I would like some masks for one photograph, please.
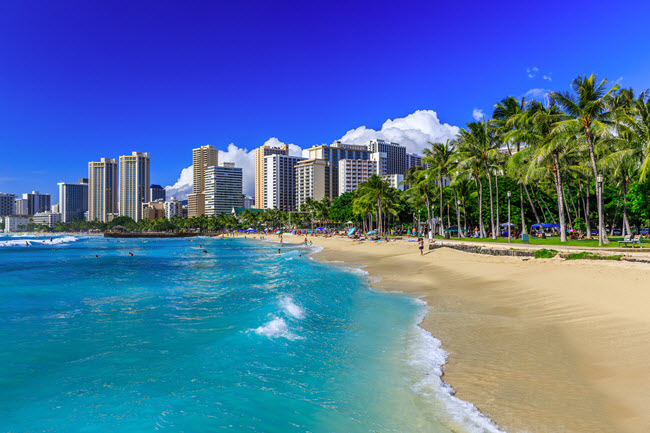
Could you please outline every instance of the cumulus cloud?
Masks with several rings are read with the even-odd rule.
[[[534,78],[537,74],[539,72],[539,68],[535,66],[531,68],[528,68],[526,71],[529,78]]]
[[[529,100],[533,99],[531,100],[545,101],[548,96],[549,90],[542,88],[533,88],[526,92],[524,96]]]
[[[546,74],[541,77],[545,80],[552,81],[552,79],[550,75],[550,72],[547,76]]]
[[[218,158],[219,162],[234,162],[236,167],[242,168],[243,173],[242,186],[244,194],[251,196],[254,194],[255,162],[255,157],[254,150],[248,150],[237,146],[233,143],[230,143],[225,151],[219,149],[219,154]],[[165,187],[168,197],[174,196],[179,200],[183,200],[187,199],[187,195],[192,193],[193,181],[193,167],[189,166],[181,171],[179,178],[175,184],[170,186]],[[302,156],[302,148],[292,143],[288,143],[290,155],[298,156]],[[262,145],[267,145],[273,147],[279,147],[285,143],[275,137],[271,137]]]
[[[472,114],[473,119],[478,122],[481,121],[484,117],[484,115],[483,110],[476,108],[474,108]]]
[[[460,129],[455,126],[440,122],[435,111],[431,110],[419,110],[402,118],[388,119],[382,126],[380,130],[376,130],[362,126],[347,132],[340,140],[345,143],[354,144],[363,144],[372,139],[382,139],[399,143],[407,148],[408,152],[421,154],[424,148],[428,146],[428,142],[443,142],[456,136]]]

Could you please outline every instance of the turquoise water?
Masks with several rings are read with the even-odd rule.
[[[278,256],[278,244],[250,240],[212,239],[122,240],[76,237],[40,238],[13,238],[0,236],[0,390],[0,432],[150,432],[164,430],[179,432],[403,432],[496,431],[496,427],[471,405],[456,399],[440,377],[445,357],[439,342],[417,326],[426,308],[420,301],[401,295],[376,293],[361,272],[316,262],[305,256],[310,250],[302,246],[284,246]]]

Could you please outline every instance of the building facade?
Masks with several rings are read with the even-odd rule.
[[[206,170],[205,177],[205,211],[207,215],[217,215],[221,213],[231,213],[233,208],[239,208],[243,207],[243,202],[242,181],[243,177],[241,168],[235,167],[234,163],[225,162],[217,166],[210,167]]]
[[[64,223],[70,223],[75,219],[84,219],[84,214],[88,209],[88,183],[79,183],[75,184],[71,183],[62,183],[58,183],[59,191],[59,196],[58,211],[61,215],[61,221]],[[87,179],[79,179],[83,181]]]
[[[387,154],[387,169],[386,174],[404,174],[407,168],[406,148],[396,143],[385,141],[386,140],[375,139],[368,142],[366,146],[371,153],[379,152]]]
[[[42,212],[50,211],[51,207],[51,196],[48,194],[41,194],[37,191],[33,191],[30,193],[26,193],[22,194],[22,202],[16,202],[17,209],[19,207],[22,215],[33,215]]]
[[[339,188],[338,186],[339,195],[356,190],[362,182],[367,181],[370,176],[378,173],[378,161],[373,160],[345,159],[339,161]]]
[[[370,153],[364,145],[358,145],[346,144],[336,140],[331,146],[321,145],[323,146],[315,146],[306,150],[308,159],[313,160],[318,159],[328,161],[329,177],[329,198],[332,200],[339,196],[339,161],[344,159],[357,160],[370,160]]]
[[[102,158],[97,162],[89,162],[88,191],[88,215],[89,221],[94,221],[109,222],[108,215],[118,213],[118,165],[116,159],[106,158]]]
[[[243,206],[246,210],[247,209],[255,208],[255,198],[246,196],[247,197],[244,197]]]
[[[163,202],[166,201],[166,191],[161,185],[153,184],[150,187],[150,199],[151,201],[155,201],[161,199]]]
[[[132,152],[132,155],[122,155],[119,159],[119,212],[120,216],[127,216],[136,221],[141,220],[142,204],[150,201],[149,197],[150,173],[150,154],[147,152]]]
[[[14,194],[0,193],[0,217],[16,214],[16,199]]]
[[[200,216],[205,214],[205,173],[209,166],[218,166],[218,150],[211,145],[206,145],[199,148],[193,149],[193,189],[192,194],[188,195],[188,217]]]
[[[61,222],[62,215],[59,213],[54,213],[49,210],[48,211],[42,212],[37,213],[31,217],[32,220],[35,224],[48,226],[49,228],[53,228],[57,223]]]
[[[4,233],[11,233],[18,232],[26,230],[27,226],[30,222],[30,216],[24,215],[8,215],[4,217]]]
[[[264,209],[272,209],[276,208],[283,211],[290,211],[294,210],[295,204],[295,165],[304,158],[279,154],[274,154],[264,157],[264,177],[265,189],[264,196],[265,198]]]
[[[264,209],[265,197],[265,191],[266,191],[264,178],[265,166],[265,156],[276,154],[289,156],[289,149],[288,145],[281,145],[280,147],[262,146],[255,150],[255,203],[254,207],[260,209]]]
[[[328,162],[324,160],[303,160],[298,162],[295,166],[295,209],[300,210],[302,205],[305,204],[307,197],[320,202],[325,197],[330,197],[329,186],[330,188]]]
[[[403,191],[406,189],[404,184],[403,186],[402,182],[404,181],[404,175],[402,174],[391,174],[383,176],[383,179],[388,182],[390,186],[397,189],[401,191]]]
[[[28,200],[21,197],[22,198],[17,198],[15,201],[15,214],[18,215],[29,215],[28,210]]]
[[[418,155],[414,153],[407,153],[406,156],[406,168],[407,170],[413,167],[419,167],[426,168],[423,163],[422,160],[422,156]]]
[[[182,217],[183,213],[183,207],[182,203],[178,201],[175,197],[171,197],[169,200],[164,203],[165,212],[165,216],[168,220],[177,215]]]
[[[159,200],[151,201],[146,203],[142,203],[142,207],[141,218],[146,219],[152,220],[164,218],[166,217],[165,212],[165,204],[161,199],[157,199]]]

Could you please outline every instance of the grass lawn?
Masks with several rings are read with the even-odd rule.
[[[576,247],[598,247],[598,238],[596,237],[590,240],[586,239],[582,240],[568,240],[564,243],[561,242],[559,236],[555,237],[548,237],[545,239],[533,237],[530,237],[529,245],[542,245],[549,246],[560,245]],[[498,237],[495,241],[491,238],[461,238],[462,241],[487,243],[492,242],[507,243],[507,238]],[[622,239],[622,236],[615,236],[609,238],[611,242],[609,245],[605,245],[601,248],[618,248],[618,240]],[[646,239],[642,239],[641,241],[644,248],[650,247],[650,240]],[[512,239],[511,244],[522,244],[521,239]],[[450,240],[458,240],[458,238],[452,236]],[[631,250],[632,246],[628,245],[628,246]],[[438,239],[442,239],[441,237],[437,237]]]

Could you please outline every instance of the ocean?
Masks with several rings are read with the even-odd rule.
[[[453,397],[453,391],[441,378],[446,355],[438,340],[418,326],[427,310],[423,302],[403,294],[374,292],[362,270],[311,260],[310,247],[246,239],[201,238],[152,240],[73,236],[41,237],[0,236],[0,428],[1,432],[213,432],[495,432],[500,430],[471,404]]]

